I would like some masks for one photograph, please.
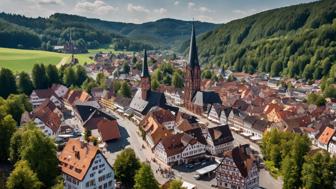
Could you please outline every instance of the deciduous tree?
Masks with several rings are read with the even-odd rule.
[[[158,189],[160,188],[158,183],[155,178],[150,166],[149,164],[143,163],[141,166],[141,167],[137,173],[136,174],[134,180],[135,178],[135,182],[134,189]]]
[[[140,167],[140,163],[138,158],[136,157],[135,152],[130,148],[128,148],[124,150],[119,154],[117,156],[113,168],[114,166],[115,175],[117,180],[121,181],[123,185],[129,188],[133,187],[134,183],[134,177],[136,173]]]
[[[24,160],[20,160],[22,161],[17,162],[14,169],[8,178],[6,185],[8,189],[38,189],[42,188],[42,184],[39,180],[36,173],[31,169],[28,162]]]
[[[10,142],[11,138],[14,133],[16,129],[16,124],[15,120],[10,116],[12,115],[5,115],[5,113],[3,111],[0,116],[0,147],[1,151],[0,156],[0,161],[6,161],[9,157]]]

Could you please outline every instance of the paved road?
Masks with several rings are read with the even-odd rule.
[[[141,161],[150,161],[154,156],[150,149],[147,146],[138,133],[138,127],[132,122],[114,113],[115,116],[118,117],[118,122],[120,126],[121,140],[117,142],[112,142],[108,147],[108,152],[104,154],[106,155],[109,162],[113,165],[114,162],[117,155],[123,149],[127,147],[131,147],[135,152]],[[206,189],[210,189],[212,184],[216,184],[216,180],[213,178],[206,180],[195,180],[192,176],[196,173],[195,170],[190,172],[180,171],[173,169],[175,177],[194,184],[199,188]],[[274,179],[266,170],[262,169],[260,172],[260,186],[269,189],[282,189],[282,181]],[[260,153],[260,149],[259,146],[245,138],[234,132],[232,132],[235,140],[235,145],[244,144],[249,143],[253,149]],[[155,171],[160,167],[166,167],[162,164],[155,163],[151,161],[150,163],[154,174],[156,178],[161,184],[165,183],[168,179],[163,177],[163,176]],[[199,120],[205,123],[209,122],[209,127],[215,126],[215,124],[211,123],[204,118],[198,116]],[[142,148],[142,144],[147,147],[144,149]]]
[[[144,161],[151,160],[154,156],[150,150],[142,139],[137,133],[138,129],[136,125],[132,122],[116,114],[113,114],[118,117],[118,122],[120,127],[122,138],[125,138],[125,140],[122,139],[116,143],[111,143],[108,148],[108,150],[105,154],[109,162],[113,165],[117,155],[124,148],[131,147],[135,152],[140,160],[144,162]],[[192,175],[196,174],[195,169],[191,172],[186,172],[180,171],[173,169],[175,177],[194,184],[199,188],[210,189],[211,184],[216,184],[215,178],[209,181],[195,180]],[[161,174],[155,171],[160,167],[163,168],[166,166],[163,164],[155,163],[151,161],[150,163],[154,174],[159,183],[162,184],[169,180],[168,178],[164,178]],[[142,145],[146,146],[144,150],[142,147]]]

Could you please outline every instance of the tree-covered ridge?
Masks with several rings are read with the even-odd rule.
[[[332,65],[335,60],[336,30],[336,22],[333,21],[336,17],[336,1],[332,0],[324,0],[316,2],[303,4],[267,11],[248,17],[225,24],[215,30],[202,35],[199,39],[200,62],[232,69],[236,71],[242,71],[252,73],[259,71],[265,72],[269,72],[274,76],[283,75],[293,77],[298,77],[308,79],[319,79],[323,76],[327,76]]]
[[[34,48],[37,49],[52,50],[52,46],[57,45],[64,45],[70,41],[70,33],[73,41],[76,46],[84,49],[89,48],[97,48],[103,45],[112,44],[117,49],[121,50],[125,49],[132,50],[139,50],[145,48],[151,49],[152,47],[139,42],[134,42],[125,37],[110,31],[106,31],[89,25],[85,23],[77,22],[66,22],[63,20],[52,18],[30,18],[19,15],[0,13],[0,47],[21,48],[30,49]]]
[[[84,23],[93,27],[96,28],[102,29],[106,31],[111,31],[127,37],[135,41],[139,41],[144,43],[149,44],[157,48],[172,48],[176,49],[180,47],[183,41],[189,38],[190,34],[191,25],[191,21],[185,21],[167,18],[151,22],[147,22],[142,24],[138,24],[117,22],[104,21],[99,19],[95,19],[72,15],[56,13],[50,17],[51,19],[60,20],[64,21],[65,20],[69,23],[79,22]],[[219,25],[210,23],[204,22],[195,21],[195,27],[197,27],[197,34],[201,34],[205,32],[210,31]]]
[[[7,41],[0,43],[4,47],[16,47],[20,44],[24,48],[37,48],[41,47],[48,50],[51,45],[62,45],[69,40],[70,29],[72,34],[72,39],[76,42],[81,39],[85,40],[87,48],[95,48],[100,45],[112,43],[116,49],[123,50],[123,49],[134,50],[157,48],[179,48],[182,42],[189,38],[190,32],[191,22],[172,19],[163,19],[153,22],[149,22],[141,24],[114,22],[72,15],[57,13],[52,15],[48,18],[30,18],[19,15],[0,13],[0,25],[5,26],[0,28],[0,39],[5,39],[12,34],[6,28],[15,28],[10,30],[11,31],[17,30],[31,34],[30,38],[35,37],[33,46],[25,43],[21,44],[15,40],[13,42]],[[211,30],[217,26],[216,24],[201,22],[194,22],[198,29],[197,33],[200,34]]]

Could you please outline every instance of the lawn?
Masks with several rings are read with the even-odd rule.
[[[3,67],[8,68],[15,72],[25,71],[30,72],[33,67],[34,64],[39,63],[48,64],[52,64],[56,65],[57,64],[65,57],[70,57],[69,55],[60,53],[48,52],[47,51],[31,50],[12,49],[6,48],[0,48],[0,67]]]
[[[57,65],[65,56],[69,62],[71,54],[65,54],[45,51],[35,50],[26,50],[16,49],[4,48],[0,48],[0,68],[3,67],[11,69],[14,72],[18,72],[22,71],[31,72],[32,69],[35,63],[42,63],[47,65],[52,64]],[[98,52],[107,52],[120,53],[120,51],[115,51],[110,48],[95,49],[89,50],[89,52],[85,54],[76,54],[75,56],[79,61],[80,64],[88,63],[92,63],[92,60],[88,57],[92,56]]]

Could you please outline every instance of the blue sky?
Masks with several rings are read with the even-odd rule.
[[[23,14],[27,16],[35,17],[39,16],[46,17],[56,12],[60,12],[64,13],[73,14],[113,21],[140,23],[156,20],[162,18],[173,18],[185,20],[192,20],[193,17],[196,20],[220,23],[225,23],[232,20],[248,16],[265,10],[314,1],[312,0],[0,0],[0,11],[11,13]]]

